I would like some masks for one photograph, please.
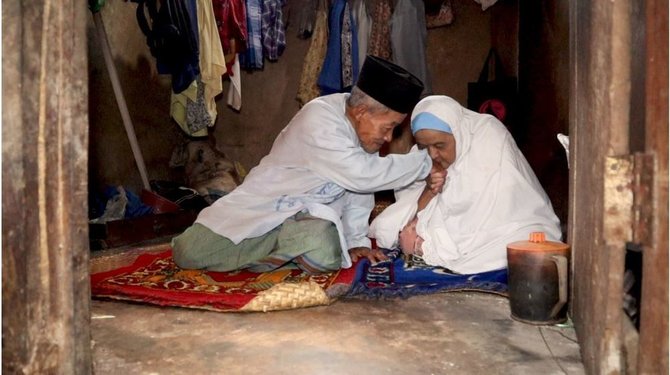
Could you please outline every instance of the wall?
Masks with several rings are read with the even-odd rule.
[[[290,22],[287,34],[287,50],[277,63],[266,62],[264,71],[242,72],[243,98],[243,106],[239,114],[226,106],[223,99],[218,102],[220,118],[214,132],[219,148],[232,158],[239,161],[246,167],[250,168],[257,164],[264,155],[268,153],[275,137],[288,122],[299,108],[298,103],[295,99],[301,74],[304,56],[309,48],[310,41],[297,38],[297,22]],[[514,1],[506,1],[484,12],[478,4],[473,1],[458,0],[453,2],[455,16],[452,25],[428,30],[428,41],[427,58],[432,77],[433,90],[435,94],[450,95],[465,105],[467,97],[467,82],[476,80],[491,43],[491,13],[516,6]],[[514,53],[503,56],[509,59],[516,58]],[[289,1],[289,7],[299,2]],[[508,65],[516,66],[513,59]]]
[[[547,190],[562,221],[566,215],[567,177],[565,154],[554,137],[558,131],[567,132],[567,68],[561,57],[567,50],[567,25],[565,5],[529,4],[520,9],[516,0],[502,0],[484,12],[476,2],[469,0],[453,0],[454,20],[450,25],[429,30],[427,56],[434,94],[450,95],[465,105],[467,98],[467,83],[477,79],[489,48],[494,45],[502,59],[506,74],[518,76],[527,115],[523,119],[528,125],[531,147],[521,147]],[[224,94],[217,101],[219,116],[210,133],[216,140],[217,147],[249,170],[269,151],[274,139],[299,108],[296,96],[303,60],[311,41],[297,38],[297,19],[288,22],[286,50],[277,63],[266,62],[263,71],[241,72],[243,105],[239,113],[226,106],[225,95],[230,82],[224,81]],[[108,2],[102,11],[116,63],[147,166],[150,179],[181,179],[180,170],[171,170],[168,166],[173,147],[187,138],[169,117],[169,77],[156,74],[155,64],[135,19],[135,4],[128,2]],[[90,177],[92,186],[122,184],[138,191],[141,187],[141,181],[134,163],[91,22],[89,28],[89,65],[91,148]],[[298,0],[289,0],[284,13],[297,14]],[[519,11],[525,22],[519,23]],[[519,39],[519,29],[524,31]]]
[[[167,167],[173,147],[184,140],[184,135],[169,117],[170,77],[157,74],[155,60],[151,55],[135,18],[136,3],[108,0],[101,12],[115,64],[128,109],[146,165],[149,179],[170,179],[176,174]],[[103,57],[101,40],[97,36],[92,17],[89,11],[87,16],[88,56],[90,142],[89,153],[89,181],[92,192],[107,185],[123,185],[136,193],[140,192],[142,185],[141,177],[136,166]]]

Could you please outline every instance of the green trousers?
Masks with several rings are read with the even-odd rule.
[[[173,259],[178,266],[185,269],[205,269],[213,271],[230,271],[238,269],[248,269],[255,272],[267,272],[281,267],[298,268],[310,273],[319,273],[337,270],[341,267],[341,248],[337,229],[332,222],[316,218],[300,213],[288,219],[281,225],[262,236],[244,239],[237,245],[227,238],[215,233],[206,227],[197,223],[190,227],[184,233],[172,239]]]

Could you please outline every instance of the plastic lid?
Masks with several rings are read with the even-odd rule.
[[[562,242],[546,241],[546,236],[544,232],[533,232],[529,234],[529,241],[519,241],[508,244],[507,247],[509,249],[527,251],[558,251],[568,249],[569,245]]]
[[[546,237],[544,232],[531,232],[529,236],[529,242],[536,243],[542,243],[546,241]]]

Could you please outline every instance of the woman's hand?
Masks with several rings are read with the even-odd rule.
[[[358,259],[365,258],[369,259],[371,263],[375,263],[389,259],[380,249],[372,249],[365,247],[356,247],[349,249],[349,252],[352,262],[356,262]]]
[[[446,181],[447,171],[434,163],[431,169],[430,173],[426,178],[427,188],[435,195],[440,193]]]
[[[417,202],[418,206],[418,211],[422,211],[434,197],[438,195],[442,190],[446,181],[447,171],[438,166],[434,163],[431,170],[430,174],[425,178],[426,185]]]

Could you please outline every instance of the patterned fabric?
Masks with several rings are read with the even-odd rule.
[[[317,12],[315,25],[311,43],[306,55],[301,76],[297,95],[297,99],[301,106],[320,95],[320,91],[317,85],[317,80],[321,71],[322,64],[326,55],[328,35],[327,24],[327,14],[326,9],[320,8]]]
[[[167,246],[167,250],[161,253],[140,255],[132,264],[107,271],[91,274],[91,291],[93,297],[125,300],[164,306],[173,306],[220,311],[264,311],[313,306],[327,304],[345,293],[350,289],[355,273],[353,268],[319,275],[310,275],[298,269],[287,269],[264,273],[256,273],[248,271],[217,272],[181,269],[175,265],[171,257],[171,250]],[[288,286],[290,304],[257,302],[267,300],[273,290]],[[311,295],[315,286],[324,298],[314,299]]]
[[[368,54],[392,61],[392,55],[390,33],[390,22],[393,11],[390,0],[375,0],[373,9],[372,10],[372,22],[369,41],[368,39]]]
[[[204,128],[192,127],[188,122],[188,118],[189,106],[193,106],[197,101],[199,88],[203,85],[199,84],[197,79],[190,84],[188,88],[184,90],[179,94],[171,93],[171,98],[170,115],[185,133],[192,137],[200,137],[207,136],[207,130],[206,125]]]
[[[277,61],[284,51],[286,44],[284,25],[282,17],[282,8],[285,0],[263,0],[262,17],[262,41],[264,56],[270,61]]]
[[[341,50],[342,76],[342,86],[343,90],[348,91],[356,83],[358,72],[358,55],[356,29],[354,24],[352,10],[348,2],[345,5],[342,24]]]
[[[195,101],[188,100],[186,111],[186,120],[190,133],[196,133],[201,130],[205,129],[213,123],[213,119],[210,115],[205,101],[204,92],[205,85],[198,81],[196,99]]]
[[[382,249],[390,259],[373,265],[366,259],[357,263],[355,282],[347,297],[376,298],[407,297],[414,295],[454,291],[479,291],[507,295],[507,269],[503,269],[475,274],[457,274],[445,268],[427,265],[419,256],[404,257],[399,249],[390,250]]]
[[[241,68],[249,69],[263,69],[263,63],[262,26],[262,21],[261,0],[246,0],[247,22],[247,30],[248,36],[247,40],[246,51],[239,55]]]
[[[164,252],[146,253],[129,262],[110,258],[103,262],[111,264],[123,264],[111,270],[98,262],[95,269],[106,269],[91,274],[91,293],[94,298],[105,298],[143,303],[162,306],[173,306],[227,312],[280,310],[329,304],[341,297],[356,298],[390,298],[451,291],[476,291],[507,295],[507,273],[506,269],[471,275],[454,274],[443,268],[427,266],[418,257],[407,262],[401,257],[399,250],[384,250],[391,260],[371,265],[367,259],[357,262],[353,267],[325,274],[311,275],[298,269],[284,269],[263,273],[257,273],[246,270],[219,272],[181,269],[174,264],[170,249],[167,245]],[[276,290],[280,290],[289,303],[276,302]],[[315,287],[322,294],[322,298],[314,298]]]

